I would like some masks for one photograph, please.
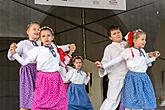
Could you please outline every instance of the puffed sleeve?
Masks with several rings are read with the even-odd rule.
[[[85,75],[84,84],[87,85],[90,79],[90,76],[86,75],[86,72]]]
[[[67,65],[71,59],[72,56],[70,54],[69,56],[65,55],[64,59],[65,58],[64,64],[65,63]]]
[[[66,83],[70,82],[70,80],[73,76],[74,72],[74,69],[71,70],[69,70],[66,74],[66,78],[65,76],[64,82]]]

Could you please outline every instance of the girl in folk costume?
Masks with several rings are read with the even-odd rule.
[[[15,49],[12,49],[11,52],[16,60],[23,65],[26,65],[31,62],[35,62],[37,65],[36,84],[34,93],[34,97],[32,106],[32,110],[67,110],[68,108],[67,97],[63,82],[59,72],[58,72],[60,68],[59,66],[61,61],[59,53],[57,52],[57,48],[52,46],[51,43],[54,38],[54,33],[52,29],[48,27],[42,27],[39,32],[39,34],[41,41],[43,44],[43,46],[37,47],[34,48],[27,52],[27,58],[25,59],[21,58],[15,51]]]
[[[143,49],[146,43],[146,33],[141,30],[137,30],[135,31],[130,33],[128,37],[129,44],[129,48],[125,49],[118,58],[115,59],[108,63],[103,65],[98,62],[96,62],[96,64],[98,67],[106,69],[106,68],[111,66],[124,60],[126,61],[127,66],[129,70],[126,75],[122,92],[122,106],[126,109],[124,110],[141,109],[155,109],[156,107],[156,100],[154,90],[151,82],[149,77],[146,72],[149,65],[150,66],[151,66],[151,62],[155,61],[158,56],[159,58],[160,53],[157,51],[152,52],[148,54],[146,53],[144,49]]]
[[[19,85],[19,90],[20,110],[27,110],[31,108],[32,101],[34,88],[34,83],[36,71],[36,64],[33,62],[32,62],[27,65],[23,66],[20,67],[19,73],[20,78]],[[28,39],[20,41],[17,45],[11,44],[8,53],[8,59],[12,61],[15,60],[11,53],[11,49],[16,47],[14,46],[17,46],[16,52],[24,59],[27,58],[27,54],[26,53],[33,48],[42,44],[40,42],[38,39],[39,37],[38,33],[40,26],[37,22],[30,22],[32,23],[28,24],[26,32],[28,36]]]
[[[20,74],[19,88],[20,106],[20,110],[26,110],[31,109],[32,102],[34,89],[35,87],[35,83],[36,67],[36,63],[32,62],[27,65],[23,65],[20,67],[19,76]],[[38,33],[39,31],[40,25],[36,22],[31,22],[31,23],[27,25],[27,29],[26,32],[28,36],[28,39],[24,40],[21,40],[18,44],[12,43],[8,52],[8,59],[12,61],[16,59],[12,56],[10,49],[11,50],[13,49],[11,48],[16,48],[16,52],[24,59],[28,58],[27,57],[27,52],[33,48],[37,46],[41,46],[41,42],[40,42]],[[70,44],[66,45],[58,46],[60,48],[64,50],[65,51],[69,51],[69,49],[73,48],[74,44]]]
[[[68,110],[93,110],[93,108],[87,93],[85,87],[85,85],[89,82],[90,78],[90,76],[85,73],[85,72],[81,70],[83,64],[83,60],[81,56],[77,56],[73,58],[73,63],[75,67],[75,70],[74,68],[70,70],[66,73],[66,77],[65,82],[71,82],[67,91],[68,99]]]

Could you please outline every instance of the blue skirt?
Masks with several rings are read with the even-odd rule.
[[[93,110],[93,108],[87,93],[85,87],[85,85],[81,84],[77,84],[71,83],[69,86],[68,91],[67,89],[68,101],[68,110]]]
[[[155,109],[156,107],[156,99],[153,87],[151,81],[149,77],[146,73],[142,73],[129,71],[128,72],[125,78],[124,85],[122,92],[122,103],[123,107],[125,107],[135,109]]]

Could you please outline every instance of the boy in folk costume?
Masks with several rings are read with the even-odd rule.
[[[121,97],[121,91],[124,83],[124,79],[126,74],[128,70],[126,66],[125,61],[122,61],[122,62],[115,65],[111,67],[106,69],[106,70],[102,68],[103,69],[99,69],[99,76],[102,77],[108,74],[109,83],[108,84],[107,98],[106,98],[101,106],[100,110],[116,110],[116,109],[119,104]],[[101,62],[103,64],[105,64],[109,62],[119,56],[120,54],[124,49],[126,42],[122,41],[122,37],[123,37],[121,32],[119,28],[120,27],[115,26],[111,26],[108,30],[108,35],[110,40],[112,40],[112,43],[107,46],[104,51],[104,55]]]

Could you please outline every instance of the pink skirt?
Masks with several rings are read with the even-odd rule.
[[[35,89],[33,102],[32,106],[32,110],[68,110],[68,104],[66,91],[61,77],[59,73],[60,72],[43,72],[39,71],[41,72],[37,72],[36,79],[36,87]]]

